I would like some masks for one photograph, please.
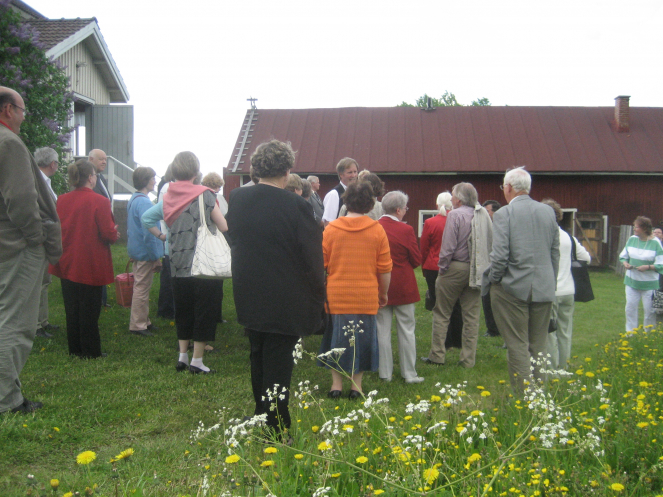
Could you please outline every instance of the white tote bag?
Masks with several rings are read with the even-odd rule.
[[[228,279],[232,277],[231,272],[231,255],[230,248],[224,236],[219,230],[214,234],[209,230],[205,218],[205,209],[202,193],[198,198],[199,203],[200,221],[200,226],[198,231],[191,272],[192,276],[201,278]]]

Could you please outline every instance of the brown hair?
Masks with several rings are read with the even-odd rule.
[[[347,208],[348,212],[363,214],[367,214],[374,207],[375,201],[372,186],[367,182],[361,181],[363,182],[355,182],[350,184],[342,196],[344,204]]]
[[[172,165],[172,173],[174,178],[178,181],[187,181],[191,180],[198,174],[200,167],[199,161],[195,154],[189,151],[185,151],[177,154],[174,159]]]
[[[212,189],[220,189],[225,183],[221,176],[215,172],[211,172],[204,176],[201,183],[204,186],[206,186]]]
[[[635,219],[634,223],[638,225],[641,229],[643,229],[648,236],[651,236],[653,228],[650,218],[643,216],[639,216]]]
[[[336,167],[337,173],[339,176],[345,171],[353,165],[354,164],[358,169],[358,164],[355,160],[351,158],[345,157],[339,161]]]
[[[300,176],[294,173],[290,173],[287,183],[284,189],[291,192],[295,193],[295,190],[302,190],[303,192],[302,180]]]
[[[380,179],[376,174],[372,173],[366,173],[360,178],[358,178],[358,181],[366,182],[370,184],[372,188],[374,197],[382,197],[385,193],[384,182],[380,180]]]
[[[69,183],[73,189],[85,186],[90,176],[96,174],[96,170],[92,163],[85,159],[80,159],[74,163],[69,165],[67,169],[68,175]]]
[[[273,140],[259,144],[251,158],[251,164],[255,174],[260,178],[277,178],[285,176],[289,170],[293,168],[295,160],[295,154],[289,142],[282,142],[278,140]]]
[[[563,218],[563,212],[559,203],[554,200],[550,198],[546,198],[541,201],[541,203],[549,206],[554,210],[557,222],[559,223]]]
[[[137,190],[141,190],[145,188],[148,184],[150,180],[156,176],[156,172],[150,167],[138,166],[134,171],[132,177],[134,188]]]

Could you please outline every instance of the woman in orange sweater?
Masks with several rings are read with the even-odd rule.
[[[332,327],[326,331],[321,344],[321,363],[332,370],[332,386],[328,396],[333,399],[341,397],[343,373],[351,377],[352,383],[349,398],[354,399],[361,396],[363,371],[378,371],[378,349],[376,315],[379,308],[387,304],[387,294],[391,276],[392,264],[387,236],[381,225],[365,215],[374,207],[373,191],[369,183],[357,183],[349,185],[344,195],[344,203],[347,207],[348,214],[329,223],[323,234],[323,246],[324,262],[327,273],[327,290]],[[346,350],[340,355],[333,351],[341,348]]]

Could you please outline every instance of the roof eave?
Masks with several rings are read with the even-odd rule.
[[[89,39],[98,50],[103,58],[103,63],[99,65],[100,72],[106,81],[111,97],[111,103],[128,103],[130,97],[126,86],[108,47],[105,42],[95,18],[86,26],[50,49],[45,53],[49,57],[57,58],[75,46]]]

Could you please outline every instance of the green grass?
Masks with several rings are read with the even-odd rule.
[[[248,341],[236,320],[232,296],[232,282],[225,283],[224,316],[229,322],[218,327],[214,345],[218,351],[205,357],[206,365],[219,371],[217,375],[199,376],[175,372],[177,346],[174,324],[168,320],[152,318],[159,329],[153,338],[136,337],[128,332],[129,310],[115,305],[114,288],[109,287],[109,301],[114,307],[102,310],[100,322],[102,347],[109,357],[95,360],[82,360],[68,356],[60,282],[55,277],[49,292],[50,322],[62,326],[52,339],[37,338],[27,364],[20,377],[26,397],[44,402],[44,408],[31,415],[0,415],[0,496],[26,495],[27,474],[34,475],[38,488],[43,489],[52,477],[60,480],[59,494],[94,483],[100,495],[120,495],[170,495],[197,494],[201,460],[184,456],[192,448],[190,436],[200,420],[209,426],[217,421],[216,411],[224,406],[234,418],[252,414],[253,404],[250,383]],[[468,381],[470,388],[480,385],[497,390],[499,381],[507,378],[506,355],[501,338],[484,338],[485,327],[482,317],[476,367],[468,370],[457,367],[458,349],[448,352],[446,367],[436,367],[418,363],[417,372],[427,380],[419,385],[406,385],[399,377],[397,344],[394,339],[394,382],[381,383],[376,373],[365,374],[364,392],[376,389],[395,406],[403,406],[417,397],[429,398],[436,383],[453,384]],[[618,337],[624,326],[624,289],[621,279],[608,270],[591,274],[596,298],[593,302],[576,305],[572,355],[577,363],[596,353],[598,346]],[[325,393],[331,383],[329,373],[306,359],[294,368],[293,385],[307,379]],[[431,313],[425,310],[421,301],[416,310],[418,356],[426,355],[430,345]],[[130,447],[136,451],[130,463],[113,472],[109,459]],[[116,245],[113,249],[115,273],[123,272],[127,260],[126,247]],[[99,458],[87,468],[76,465],[76,455],[85,450],[93,450]],[[157,276],[152,288],[150,316],[155,316],[159,282]],[[317,352],[321,337],[307,337],[304,343],[306,351]],[[353,407],[346,399],[328,406],[331,414],[337,404],[343,413]],[[426,288],[420,269],[417,273],[422,296]]]

